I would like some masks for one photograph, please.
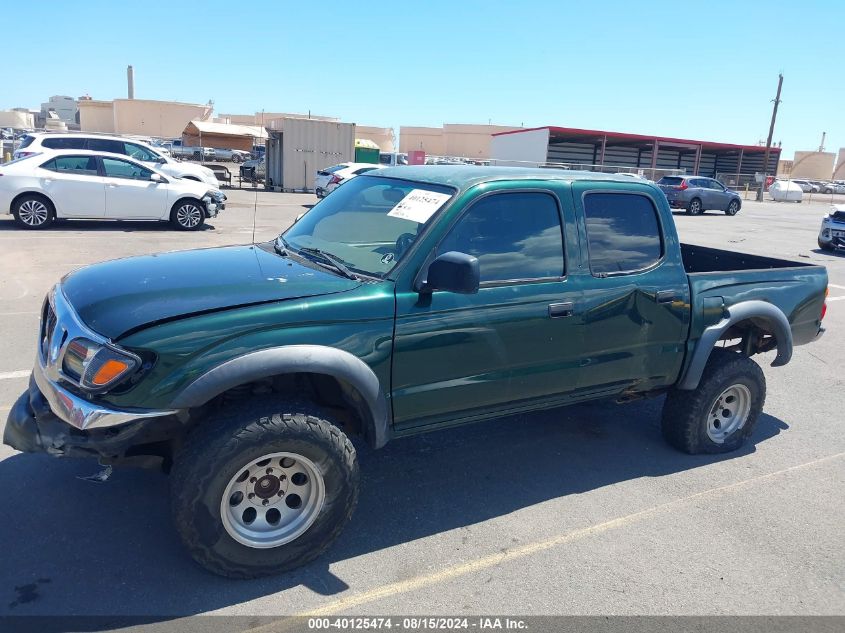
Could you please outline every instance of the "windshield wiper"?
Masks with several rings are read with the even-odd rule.
[[[274,249],[278,255],[283,256],[287,256],[289,251],[291,250],[288,244],[284,238],[280,235],[274,242]]]
[[[311,254],[317,256],[334,268],[344,276],[348,278],[356,281],[360,280],[359,276],[354,273],[345,265],[341,259],[331,253],[322,250],[317,248],[305,247],[300,247],[297,252]]]

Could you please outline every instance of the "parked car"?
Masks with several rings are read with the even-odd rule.
[[[822,189],[818,186],[807,180],[798,179],[794,179],[791,181],[797,185],[801,188],[803,193],[817,193]]]
[[[251,159],[251,155],[248,151],[219,148],[214,148],[212,158],[216,161],[229,161],[235,163],[242,163]]]
[[[253,182],[262,181],[266,178],[266,162],[263,156],[261,158],[248,160],[241,164],[239,169],[241,179]]]
[[[257,159],[261,158],[265,156],[266,149],[266,145],[254,145],[250,158]]]
[[[845,193],[845,184],[842,184],[834,182],[830,182],[825,184],[822,190],[822,193],[827,194],[841,194]]]
[[[381,169],[383,166],[370,163],[359,163],[350,162],[343,163],[318,171],[315,177],[315,192],[318,198],[322,198],[329,194],[341,184],[357,176],[377,169]]]
[[[672,176],[664,176],[656,183],[666,196],[671,208],[685,209],[690,215],[697,215],[709,210],[719,210],[730,216],[734,216],[740,210],[742,203],[740,195],[735,191],[728,189],[718,181],[714,179],[702,177]]]
[[[44,229],[57,219],[167,220],[180,230],[196,230],[204,224],[206,218],[215,217],[225,206],[225,195],[216,188],[211,189],[204,183],[168,176],[124,155],[78,150],[62,150],[36,153],[0,166],[0,213],[12,213],[18,226],[28,229]]]
[[[408,156],[406,153],[388,152],[381,152],[379,156],[379,164],[383,166],[393,166],[408,165]]]
[[[215,154],[215,149],[211,147],[186,145],[181,139],[174,139],[163,144],[168,148],[171,156],[175,158],[197,160],[214,160]]]
[[[765,402],[766,380],[753,355],[774,350],[772,366],[788,364],[797,346],[813,342],[823,331],[827,274],[824,266],[681,244],[666,197],[653,184],[580,172],[510,168],[438,168],[409,166],[376,171],[354,178],[318,204],[274,241],[121,259],[75,270],[55,285],[45,299],[32,380],[8,414],[3,441],[17,450],[168,467],[173,518],[183,543],[200,565],[223,576],[243,578],[273,574],[312,561],[328,548],[349,521],[358,499],[359,467],[352,435],[379,449],[394,438],[470,422],[597,399],[632,400],[664,393],[661,432],[670,445],[686,453],[725,453],[739,449],[750,439]],[[446,505],[454,499],[454,489],[437,490]],[[472,485],[453,476],[451,488]]]
[[[832,205],[830,213],[824,217],[821,226],[817,241],[819,247],[823,250],[834,250],[845,249],[845,205]]]
[[[198,181],[212,187],[218,187],[218,182],[213,172],[205,166],[178,161],[171,157],[162,153],[159,148],[137,141],[122,137],[89,133],[53,133],[44,132],[28,134],[24,137],[20,146],[14,154],[15,159],[46,150],[88,150],[119,154],[124,154],[145,163],[148,167],[170,176]]]

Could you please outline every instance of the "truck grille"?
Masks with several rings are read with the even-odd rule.
[[[40,350],[42,361],[46,363],[49,357],[49,351],[52,340],[58,328],[57,327],[58,322],[55,312],[50,304],[48,298],[45,302],[42,314],[42,318],[40,336]]]

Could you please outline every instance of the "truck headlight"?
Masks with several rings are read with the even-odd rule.
[[[114,384],[140,366],[140,359],[130,353],[120,351],[107,345],[103,345],[84,338],[77,338],[70,342],[65,351],[62,369],[66,375],[78,381],[83,388],[94,390],[102,390]]]

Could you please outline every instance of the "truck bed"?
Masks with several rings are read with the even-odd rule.
[[[812,264],[749,254],[681,243],[681,252],[684,268],[688,274],[714,272],[733,272],[747,270],[758,270],[784,268],[812,267]]]

